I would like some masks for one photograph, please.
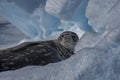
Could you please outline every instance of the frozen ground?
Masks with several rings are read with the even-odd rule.
[[[57,63],[53,63],[45,66],[30,66],[22,68],[17,70],[11,71],[1,72],[0,75],[0,80],[120,80],[120,35],[120,6],[120,1],[118,0],[89,0],[88,5],[84,6],[86,7],[84,16],[85,16],[87,17],[82,17],[79,17],[83,19],[82,21],[78,19],[77,21],[73,19],[65,20],[65,19],[61,17],[60,13],[55,13],[53,8],[48,10],[53,10],[52,12],[48,12],[44,10],[45,6],[39,7],[35,9],[34,14],[34,16],[40,16],[38,15],[40,14],[35,14],[36,12],[35,11],[42,10],[46,12],[44,13],[51,13],[52,20],[53,19],[58,20],[59,18],[61,22],[59,26],[53,30],[55,36],[52,36],[52,38],[56,38],[58,33],[59,35],[59,31],[57,31],[57,28],[62,28],[65,30],[70,30],[75,32],[79,35],[80,39],[77,45],[76,44],[75,52],[76,54],[65,60]],[[0,26],[0,42],[1,46],[5,44],[14,43],[18,42],[24,38],[28,37],[20,31],[15,27],[11,26]],[[87,32],[84,28],[84,31],[80,31],[80,27],[81,28],[79,23],[82,23],[86,28],[89,28],[88,24],[93,28],[96,32],[92,31]],[[59,6],[58,11],[62,11],[62,6],[64,9],[64,6],[67,2],[67,0],[65,0],[65,2],[61,0],[61,4],[63,3],[64,4]],[[51,0],[50,4],[48,3],[50,0],[48,0],[47,4],[47,7],[53,3],[58,0]],[[38,23],[42,21],[43,19],[38,18]],[[87,25],[86,26],[85,25],[87,20],[86,18],[89,20]],[[49,29],[44,28],[44,30],[49,31]],[[30,36],[28,36],[35,39],[39,39]],[[54,14],[56,18],[52,17]],[[3,16],[7,16],[8,18],[8,14]],[[9,40],[8,37],[12,37]],[[60,17],[57,19],[57,15],[58,16]],[[25,0],[21,0],[21,2],[24,1]],[[16,21],[12,20],[14,24],[14,22]],[[71,9],[68,9],[69,13],[70,12],[69,10]],[[46,38],[49,37],[48,35]],[[71,13],[74,14],[74,13],[75,12]],[[12,16],[11,19],[13,19]],[[20,24],[15,25],[16,26]],[[30,31],[32,31],[31,28]]]

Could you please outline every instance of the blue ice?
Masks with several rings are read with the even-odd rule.
[[[37,36],[39,36],[39,38],[42,38],[50,35],[51,34],[53,33],[51,32],[59,31],[63,31],[63,30],[58,28],[61,22],[62,21],[58,18],[50,14],[49,14],[45,11],[44,10],[44,14],[40,16],[40,21],[39,23],[39,19],[38,19],[34,16],[21,8],[16,5],[17,4],[6,2],[4,2],[0,4],[0,15],[2,16],[11,23],[19,29],[28,36],[32,38],[33,38]],[[85,31],[93,31],[92,27],[89,25],[88,24],[88,20],[85,15],[86,7],[88,3],[88,0],[83,0],[78,8],[75,13],[73,19],[74,22],[78,22],[80,24],[79,27]],[[72,26],[68,26],[69,30],[71,27]]]
[[[80,28],[84,30],[85,31],[90,31],[88,32],[93,31],[94,31],[92,27],[88,24],[88,20],[86,16],[85,15],[86,10],[89,0],[83,0],[77,9],[74,15],[73,20],[74,21],[81,23],[80,24]]]
[[[38,35],[41,35],[42,34],[42,30],[41,32],[38,26],[39,26],[37,19],[30,14],[25,11],[19,7],[17,6],[13,3],[9,3],[5,2],[6,3],[1,3],[0,6],[0,16],[2,16],[3,17],[11,23],[18,28],[24,33],[30,37],[32,37],[30,38],[34,37]]]
[[[21,80],[120,80],[120,36],[119,38],[120,32],[120,26],[119,28],[120,22],[120,16],[119,18],[120,10],[120,0],[89,0],[89,4],[91,4],[91,6],[87,8],[92,12],[92,14],[93,16],[89,18],[90,21],[93,20],[94,27],[98,26],[102,23],[103,25],[103,18],[100,18],[94,14],[101,16],[101,14],[106,16],[106,14],[107,13],[102,13],[101,11],[105,12],[107,8],[104,8],[107,6],[108,8],[111,1],[112,5],[114,1],[118,1],[114,4],[110,13],[108,12],[107,16],[109,16],[106,21],[107,21],[106,25],[106,32],[105,32],[102,34],[96,34],[89,32],[84,34],[80,40],[76,47],[77,47],[79,51],[76,51],[76,54],[65,60],[57,63],[52,63],[45,66],[33,66],[27,67],[17,70],[13,71],[9,71],[1,73],[0,74],[0,80],[15,80],[15,79],[19,80],[23,79]],[[87,31],[92,31],[91,25],[90,27],[88,24],[88,20],[85,16],[85,11],[87,4],[88,0],[84,0],[79,7],[76,12],[73,20],[76,22],[80,23],[80,25],[82,24],[81,28],[82,28]],[[61,27],[66,27],[67,31],[70,27],[72,31],[73,30],[70,26],[74,26],[74,29],[79,30],[78,26],[73,23],[63,21],[63,26]],[[43,17],[47,19],[49,17],[44,16]],[[89,17],[90,16],[92,15],[88,13]],[[98,10],[96,12],[96,14],[94,10]],[[95,8],[93,11],[91,10],[94,8]],[[45,31],[46,29],[48,27],[45,27]],[[25,30],[23,29],[22,29],[23,31]],[[97,21],[97,25],[96,23]],[[1,36],[0,38],[1,40]]]
[[[44,36],[49,36],[49,35],[53,33],[51,32],[58,31],[62,31],[62,29],[58,29],[60,23],[60,19],[59,19],[56,17],[47,13],[48,12],[42,11],[45,13],[42,15],[37,17],[41,17],[39,18],[38,18],[35,16],[31,14],[19,7],[14,3],[4,2],[5,3],[1,3],[0,6],[0,15],[3,17],[19,29],[28,36],[32,38],[37,37],[41,38],[39,39],[46,37]],[[41,5],[40,6],[41,8]]]
[[[49,14],[46,12],[45,11],[43,15],[41,15],[41,19],[40,22],[42,27],[43,25],[43,34],[44,32],[43,36],[45,37],[50,36],[51,33],[52,35],[52,32],[63,31],[63,29],[60,29],[58,28],[61,22],[60,19],[54,16]]]

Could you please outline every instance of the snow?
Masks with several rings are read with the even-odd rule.
[[[118,0],[89,0],[88,5],[87,7],[87,4],[82,6],[85,9],[82,11],[83,18],[71,20],[66,20],[59,16],[61,18],[55,18],[61,21],[60,22],[59,26],[53,27],[56,30],[49,36],[44,37],[47,39],[47,38],[52,39],[57,37],[62,31],[57,31],[58,28],[63,30],[64,31],[68,30],[76,32],[79,35],[80,39],[78,43],[75,48],[75,52],[76,54],[65,60],[57,63],[52,63],[45,66],[28,66],[17,70],[1,72],[0,75],[0,80],[120,80],[120,36],[119,38],[120,32],[120,26],[119,28],[120,22],[120,16],[119,18],[120,10],[120,1]],[[16,27],[12,26],[8,26],[7,28],[5,24],[4,26],[0,26],[0,35],[5,35],[6,33],[12,33],[12,34],[13,35],[19,35],[19,38],[15,37],[11,40],[13,42],[22,40],[23,38],[27,38],[25,34],[21,33]],[[40,9],[41,10],[49,15],[56,17],[56,15],[50,14],[46,11],[45,10],[43,6],[42,10],[39,6],[36,10],[32,10],[34,11],[32,15],[35,18],[40,15],[37,14],[35,15],[35,12]],[[85,24],[84,25],[87,29],[91,26],[95,31],[86,32],[86,30],[81,30],[80,27],[81,24]],[[1,44],[9,44],[9,41],[3,42],[1,42],[3,38],[4,40],[8,36],[10,37],[10,35],[6,35],[7,36],[0,37],[0,45]],[[59,3],[57,4],[59,4],[57,8],[58,12],[64,10],[61,6],[65,5],[65,3],[68,1],[66,0],[63,1],[67,1],[63,4]],[[81,3],[76,10],[79,12],[80,7],[85,0],[81,2]],[[48,1],[46,6],[51,5],[52,1],[48,0],[50,3],[49,5]],[[38,23],[40,23],[39,21],[42,20],[38,17]],[[17,32],[13,33],[12,32],[12,31],[13,30]],[[47,19],[49,17],[43,16]],[[43,28],[47,31],[46,27]],[[68,16],[66,12],[66,17]],[[16,44],[16,43],[17,42],[13,43]],[[15,25],[16,26],[19,24]],[[84,22],[85,19],[85,23]]]

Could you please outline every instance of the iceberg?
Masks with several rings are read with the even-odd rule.
[[[0,75],[0,80],[48,80],[120,80],[120,36],[119,38],[120,32],[120,26],[119,28],[120,22],[120,15],[119,17],[120,11],[120,1],[118,0],[89,0],[88,4],[81,9],[85,8],[83,9],[86,11],[80,11],[84,14],[81,14],[85,17],[83,18],[78,19],[79,15],[75,17],[74,21],[66,20],[65,20],[60,17],[59,16],[58,21],[60,18],[60,25],[56,28],[61,28],[64,30],[62,31],[67,30],[74,31],[79,35],[80,39],[76,47],[75,52],[76,54],[65,60],[57,63],[52,63],[45,66],[28,66],[17,70],[11,71],[1,72]],[[83,31],[80,29],[80,25],[84,22],[85,19],[85,22],[86,26],[90,25],[95,31],[95,32],[90,31],[90,32]],[[56,38],[57,34],[58,36],[59,30],[57,32],[53,30],[54,35],[53,35],[51,39]],[[58,6],[65,5],[59,2],[57,6],[61,9],[57,11],[62,11],[63,8]],[[45,11],[48,15],[51,15],[57,17],[55,14],[48,13],[50,12]],[[75,10],[79,10],[76,13],[79,13],[80,6]],[[38,23],[40,23],[39,21],[41,17],[38,19]],[[83,21],[83,22],[79,23],[79,21]],[[43,13],[44,11],[45,10],[43,7]],[[47,1],[47,5],[49,4]],[[47,16],[43,16],[44,18]],[[88,23],[87,25],[87,21],[88,19]],[[50,0],[46,0],[49,1],[50,3]],[[51,0],[51,4],[52,2],[52,0]],[[66,1],[68,0],[63,0]],[[82,6],[82,1],[81,4]],[[1,35],[1,30],[0,33]]]
[[[113,1],[114,0],[109,1],[105,0],[100,1],[92,0],[90,1],[89,2],[87,8],[86,15],[87,13],[86,17],[87,16],[89,20],[88,22],[93,28],[96,32],[97,33],[92,32],[94,33],[85,33],[84,38],[81,39],[79,43],[80,43],[79,48],[80,49],[84,48],[85,47],[95,47],[95,45],[99,44],[100,41],[104,38],[112,31],[116,29],[119,29],[118,24],[119,26],[119,16],[118,16],[120,12],[119,10],[120,4],[119,6],[120,2],[115,0]],[[105,7],[102,6],[104,5]],[[91,42],[93,41],[94,43]]]

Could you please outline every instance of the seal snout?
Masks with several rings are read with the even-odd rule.
[[[67,36],[63,36],[65,37],[61,39],[65,42],[67,42],[73,38],[69,35],[65,35]]]

